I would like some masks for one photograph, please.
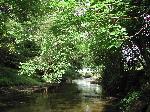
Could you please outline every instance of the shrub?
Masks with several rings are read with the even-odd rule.
[[[141,95],[141,92],[139,91],[132,91],[134,92],[129,92],[127,96],[121,100],[120,105],[120,109],[124,112],[130,112],[131,107],[133,103],[139,99]]]

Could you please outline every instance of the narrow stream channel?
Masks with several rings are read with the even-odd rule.
[[[50,92],[47,94],[36,93],[32,96],[30,96],[32,100],[30,100],[24,103],[15,104],[15,105],[4,109],[3,111],[1,109],[0,112],[116,112],[118,112],[112,109],[112,105],[106,100],[102,100],[101,96],[102,90],[100,85],[96,84],[91,84],[89,78],[85,78],[87,79],[82,79],[74,80],[72,84],[67,84],[57,92]]]

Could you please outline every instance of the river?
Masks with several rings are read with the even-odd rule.
[[[114,110],[113,111],[113,106],[110,102],[109,100],[105,100],[101,98],[102,90],[101,86],[97,84],[91,84],[91,79],[89,78],[85,78],[87,79],[81,79],[75,80],[74,79],[72,84],[66,84],[57,91],[53,92],[48,92],[47,94],[37,93],[32,94],[29,99],[31,99],[24,102],[17,103],[11,106],[6,107],[0,110],[0,112],[118,112]]]

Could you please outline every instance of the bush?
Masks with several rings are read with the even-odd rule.
[[[132,91],[134,92],[129,92],[127,96],[123,99],[121,100],[120,105],[120,109],[124,112],[131,112],[130,109],[131,111],[131,107],[135,101],[136,101],[140,98],[141,94],[141,92],[137,91]]]

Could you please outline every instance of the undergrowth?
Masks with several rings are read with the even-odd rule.
[[[42,83],[36,79],[26,76],[22,75],[18,75],[18,70],[6,67],[4,67],[0,66],[0,86],[12,86],[27,85],[39,85]]]

